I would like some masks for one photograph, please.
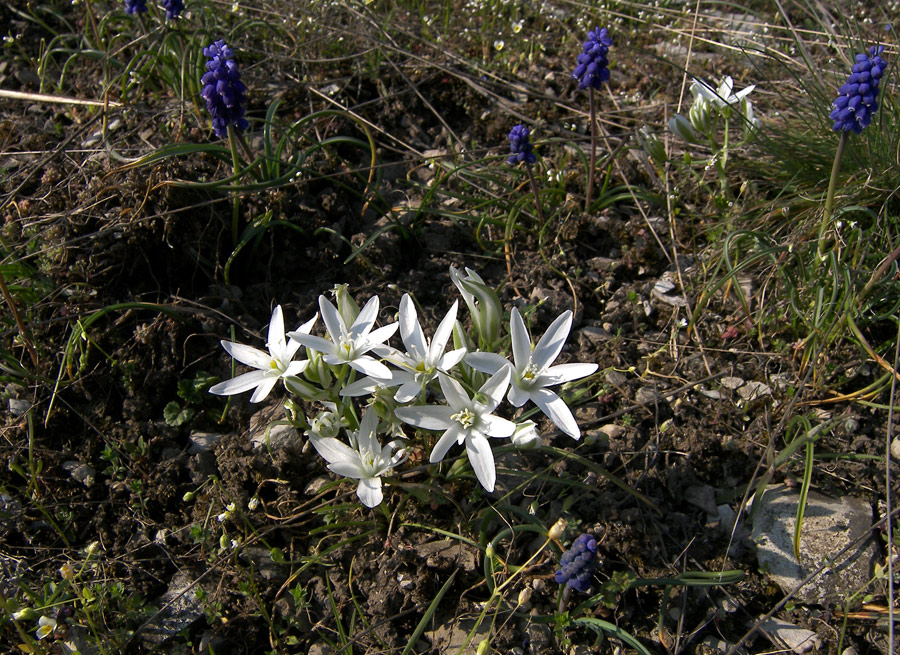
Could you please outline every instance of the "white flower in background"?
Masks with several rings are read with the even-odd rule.
[[[237,508],[236,503],[232,502],[227,505],[225,509],[227,511],[220,513],[217,517],[217,522],[224,522],[233,515]]]
[[[740,103],[742,99],[755,89],[755,85],[748,86],[735,94],[733,80],[731,76],[726,76],[718,87],[714,89],[713,87],[703,80],[695,78],[692,83],[690,89],[696,100],[700,98],[718,107],[722,107],[734,105]]]
[[[308,365],[309,361],[291,361],[301,344],[295,341],[287,342],[285,338],[285,331],[281,305],[274,309],[269,325],[267,345],[268,353],[246,345],[222,340],[221,345],[234,359],[257,370],[242,374],[232,379],[217,384],[208,389],[211,393],[219,395],[232,395],[255,389],[250,399],[250,403],[257,403],[265,399],[280,379],[301,374]],[[297,331],[308,333],[318,317],[314,318],[300,326]]]
[[[458,382],[442,373],[437,374],[447,405],[413,406],[397,408],[394,412],[399,419],[416,427],[428,430],[444,430],[443,434],[435,445],[430,456],[430,462],[435,463],[442,460],[452,445],[456,443],[465,445],[468,458],[478,480],[487,491],[492,492],[496,481],[496,472],[491,447],[486,437],[503,438],[512,436],[516,427],[514,422],[491,414],[501,401],[509,385],[510,367],[501,367],[478,391],[472,399]]]
[[[384,385],[390,387],[399,386],[393,399],[401,403],[407,403],[412,401],[423,393],[427,384],[440,372],[447,373],[462,360],[466,353],[465,347],[443,353],[452,334],[457,313],[458,301],[454,302],[451,308],[439,325],[431,341],[427,340],[417,318],[417,314],[414,303],[408,294],[404,294],[400,302],[399,317],[399,329],[406,353],[393,349],[385,355],[385,359],[399,368]]]
[[[308,331],[288,332],[288,337],[298,343],[323,354],[323,360],[329,365],[338,365],[347,364],[363,374],[376,378],[388,378],[392,375],[389,368],[366,353],[390,338],[397,329],[398,324],[394,323],[372,330],[379,308],[379,299],[375,295],[369,300],[349,327],[336,307],[323,296],[319,296],[319,305],[322,317],[331,340],[311,335]]]
[[[366,507],[373,508],[383,501],[382,481],[379,477],[389,471],[406,459],[405,449],[394,450],[400,446],[399,440],[393,441],[382,447],[377,438],[378,416],[370,407],[363,416],[358,432],[349,432],[351,447],[333,437],[324,437],[314,434],[310,434],[310,441],[319,454],[328,462],[328,469],[339,475],[359,480],[356,494]]]
[[[530,400],[561,430],[575,439],[580,439],[580,430],[570,410],[563,400],[548,387],[579,379],[596,372],[598,364],[579,363],[551,366],[562,350],[571,328],[573,319],[572,311],[567,310],[552,323],[537,345],[533,347],[529,333],[517,309],[512,309],[510,327],[514,365],[497,353],[481,352],[471,353],[466,356],[466,362],[478,370],[493,373],[503,368],[509,368],[512,373],[508,399],[515,407],[520,407]]]
[[[343,419],[338,412],[336,403],[326,401],[322,403],[327,408],[319,412],[310,422],[310,429],[304,433],[308,438],[313,434],[323,437],[337,437],[344,423]]]
[[[511,437],[511,442],[519,448],[526,449],[535,448],[541,445],[541,437],[534,421],[528,420],[516,425],[515,431]]]
[[[49,618],[45,616],[41,616],[38,621],[38,627],[35,632],[37,639],[40,640],[52,635],[55,631],[57,627],[57,621],[53,618]]]

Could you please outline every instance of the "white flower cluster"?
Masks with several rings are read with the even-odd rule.
[[[280,380],[291,393],[322,409],[311,418],[297,417],[317,452],[328,462],[328,468],[336,474],[358,480],[357,495],[366,507],[375,507],[383,501],[382,478],[406,459],[403,424],[424,430],[443,432],[431,449],[430,463],[440,462],[455,443],[463,446],[477,478],[487,491],[493,491],[497,477],[489,438],[508,438],[522,448],[541,444],[534,421],[509,419],[494,414],[505,397],[513,408],[521,408],[530,400],[565,434],[579,440],[581,434],[572,412],[553,387],[589,376],[597,370],[597,364],[553,364],[561,352],[572,326],[572,311],[559,315],[535,346],[518,310],[512,309],[509,331],[512,361],[497,352],[504,342],[500,335],[501,307],[497,296],[474,271],[467,269],[464,275],[451,267],[451,277],[469,309],[477,340],[466,334],[457,318],[458,302],[454,302],[429,341],[419,323],[414,302],[407,293],[400,302],[398,322],[375,328],[380,299],[373,297],[360,310],[343,285],[335,288],[336,305],[320,295],[319,307],[328,337],[312,335],[318,315],[287,334],[280,305],[272,312],[266,351],[223,340],[222,347],[236,360],[255,369],[209,388],[212,394],[230,395],[252,390],[251,402],[263,401]],[[387,344],[399,328],[403,351]],[[368,408],[359,411],[353,399],[369,396]],[[398,437],[382,447],[378,434]],[[301,346],[305,348],[307,359],[294,360]],[[343,429],[348,442],[338,438]],[[446,350],[452,337],[455,348]]]

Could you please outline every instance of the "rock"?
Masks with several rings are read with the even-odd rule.
[[[197,431],[191,433],[189,439],[190,445],[188,451],[189,454],[194,454],[211,450],[221,439],[223,435],[219,433],[203,432]]]
[[[267,448],[273,450],[292,450],[299,451],[302,445],[302,441],[299,431],[291,425],[278,419],[284,414],[278,406],[274,406],[256,413],[250,419],[250,441],[254,449]]]
[[[484,639],[489,637],[491,620],[483,620],[477,627],[475,619],[464,619],[454,618],[432,631],[427,631],[423,634],[431,643],[433,651],[441,655],[457,654],[462,655],[476,655],[478,644]],[[467,646],[463,648],[469,633],[475,627],[475,631]]]
[[[428,567],[440,570],[445,569],[460,569],[465,572],[474,572],[477,567],[477,557],[475,549],[460,542],[447,539],[425,543],[417,546],[417,552],[425,561]]]
[[[767,385],[761,382],[755,381],[749,381],[737,389],[737,393],[743,400],[748,401],[755,400],[764,396],[771,395],[771,388]]]
[[[166,592],[153,603],[160,609],[141,633],[144,640],[148,646],[148,650],[152,650],[151,646],[157,646],[191,625],[203,615],[203,608],[195,593],[194,583],[195,577],[186,571],[179,571],[172,579]]]
[[[717,507],[715,501],[715,490],[710,485],[695,485],[684,490],[684,499],[689,503],[703,510],[708,514],[713,515],[717,515]]]
[[[821,640],[814,632],[774,618],[770,618],[760,623],[759,628],[778,648],[789,648],[798,655],[806,653],[812,650],[818,650],[821,646]]]
[[[831,563],[819,575],[797,591],[794,597],[800,602],[825,605],[843,602],[871,580],[875,563],[879,555],[879,548],[872,531],[872,508],[859,498],[847,496],[837,500],[810,491],[804,516],[800,542],[800,562],[795,559],[793,551],[793,539],[797,505],[800,495],[782,485],[774,485],[767,488],[762,498],[754,501],[752,537],[757,546],[757,557],[760,566],[787,594],[825,562]],[[849,544],[864,535],[868,535],[858,544],[832,562],[836,555]]]
[[[62,464],[63,469],[70,472],[71,477],[76,481],[81,483],[88,488],[94,485],[96,472],[92,467],[87,464],[74,461],[67,461]]]
[[[31,406],[31,403],[27,400],[15,398],[9,398],[8,404],[11,415],[17,417],[25,414]]]
[[[713,635],[709,635],[701,642],[701,646],[707,649],[707,653],[723,654],[731,652],[733,645],[720,637]],[[734,651],[736,655],[746,655],[747,651],[739,645]]]
[[[890,448],[890,452],[892,457],[896,459],[900,460],[900,437],[897,437],[892,440]]]

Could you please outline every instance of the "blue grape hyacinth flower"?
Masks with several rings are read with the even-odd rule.
[[[241,132],[249,126],[244,116],[244,107],[246,87],[240,80],[240,73],[231,48],[227,46],[224,40],[219,40],[203,49],[203,54],[209,59],[206,65],[207,72],[203,76],[200,82],[204,85],[200,95],[206,100],[207,108],[212,115],[212,126],[217,136],[224,139],[228,134],[228,127],[233,126]]]
[[[146,0],[125,0],[125,8],[126,14],[130,15],[147,12]]]
[[[560,560],[560,569],[555,573],[554,578],[557,583],[564,584],[581,592],[587,592],[591,586],[591,579],[598,563],[597,554],[597,540],[589,534],[581,534],[568,550],[564,552]]]
[[[608,34],[607,28],[595,29],[589,32],[587,41],[583,42],[583,52],[577,58],[577,65],[571,79],[579,80],[579,89],[585,89],[592,88],[600,90],[603,82],[609,80],[610,76],[607,56],[609,48],[612,44],[612,40]]]
[[[179,16],[184,8],[184,4],[183,0],[165,0],[163,4],[166,12],[166,19],[171,20]]]
[[[510,148],[511,153],[507,160],[509,164],[514,165],[524,161],[528,165],[533,165],[536,161],[536,157],[533,153],[533,146],[530,142],[530,129],[524,125],[520,124],[513,127],[509,134]]]
[[[859,134],[871,122],[872,116],[878,109],[877,97],[881,78],[888,64],[880,56],[884,46],[871,46],[867,53],[856,54],[856,63],[852,66],[850,75],[844,85],[840,87],[838,96],[833,104],[833,110],[829,116],[834,122],[833,131],[844,132],[852,131]]]

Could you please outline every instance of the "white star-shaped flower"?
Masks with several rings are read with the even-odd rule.
[[[392,348],[384,350],[384,358],[399,369],[391,371],[390,379],[363,378],[340,391],[343,396],[355,396],[373,393],[380,387],[399,387],[394,395],[394,401],[402,403],[411,402],[423,393],[428,383],[440,372],[447,373],[462,360],[466,353],[465,347],[445,353],[444,351],[451,336],[457,313],[458,301],[454,302],[451,308],[439,325],[432,340],[428,341],[418,320],[414,303],[408,294],[403,295],[399,309],[399,329],[406,353]]]
[[[734,83],[731,76],[726,76],[716,90],[704,80],[694,78],[691,87],[691,91],[695,98],[701,97],[719,107],[731,106],[740,103],[742,99],[755,89],[755,85],[749,86],[736,93],[734,91]]]
[[[358,432],[349,432],[351,447],[334,437],[323,437],[314,433],[310,434],[310,441],[319,454],[327,461],[329,470],[339,475],[358,480],[357,495],[365,507],[374,508],[382,502],[383,496],[381,476],[388,472],[407,458],[404,449],[394,450],[400,445],[400,441],[393,441],[382,447],[376,437],[378,422],[377,412],[370,407],[363,416]]]
[[[279,380],[302,373],[309,364],[308,360],[292,361],[301,344],[296,341],[286,341],[284,323],[281,306],[274,308],[268,329],[267,352],[245,345],[223,340],[219,343],[234,359],[257,370],[242,374],[232,379],[216,384],[208,390],[215,395],[232,395],[255,389],[250,399],[250,403],[257,403],[265,399]],[[314,316],[311,320],[299,327],[298,332],[309,333],[318,316]]]
[[[571,328],[573,319],[572,311],[567,310],[554,321],[534,348],[527,329],[517,309],[512,309],[510,327],[514,364],[496,353],[482,352],[469,353],[466,357],[466,362],[478,370],[493,373],[503,368],[509,368],[512,373],[508,399],[515,407],[520,407],[530,399],[561,430],[575,439],[580,439],[580,430],[571,411],[563,400],[548,387],[579,379],[596,372],[598,364],[578,363],[551,366],[562,350]]]
[[[443,434],[435,445],[430,456],[430,462],[435,463],[442,460],[452,445],[456,443],[465,445],[468,458],[478,480],[487,491],[492,492],[496,481],[496,473],[493,454],[487,437],[502,438],[510,437],[514,433],[516,426],[513,422],[492,414],[501,401],[509,385],[510,371],[508,367],[501,367],[479,390],[471,399],[459,382],[440,372],[438,377],[447,405],[411,406],[397,408],[394,413],[399,419],[416,427],[428,430],[444,430]]]
[[[288,333],[289,338],[313,350],[322,353],[324,361],[331,365],[347,364],[363,374],[376,378],[389,378],[392,372],[383,364],[366,353],[390,338],[397,329],[398,324],[394,323],[372,330],[379,308],[379,300],[377,296],[372,296],[349,327],[335,306],[323,296],[319,296],[319,305],[323,320],[331,340],[311,335],[302,331]]]

